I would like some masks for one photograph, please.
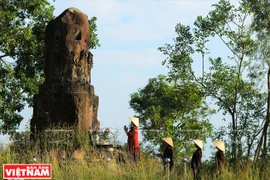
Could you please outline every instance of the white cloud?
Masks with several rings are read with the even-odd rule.
[[[157,1],[152,0],[148,1],[137,0],[123,1],[116,0],[86,1],[78,0],[76,1],[66,1],[65,5],[61,5],[62,11],[67,8],[73,6],[79,9],[90,17],[95,16],[98,18],[97,24],[99,32],[102,32],[108,41],[135,41],[160,40],[172,36],[174,33],[174,28],[176,23],[180,22],[184,24],[191,24],[196,16],[191,16],[199,12],[203,12],[203,14],[207,14],[209,7],[216,1],[211,0],[203,1],[178,1],[174,0],[168,1],[163,0]],[[130,18],[129,22],[124,22],[123,19],[128,15]],[[62,3],[61,0],[55,2],[57,3]],[[59,9],[57,12],[60,14]]]

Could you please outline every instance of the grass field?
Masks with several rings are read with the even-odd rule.
[[[41,142],[22,144],[10,145],[0,152],[0,164],[24,163],[34,163],[30,160],[34,155],[37,160],[35,163],[44,163],[52,165],[52,169],[53,179],[58,180],[92,180],[90,179],[101,180],[105,179],[114,180],[120,179],[130,180],[128,179],[152,180],[173,179],[171,180],[193,179],[192,171],[188,162],[176,161],[174,166],[172,172],[168,173],[164,168],[161,160],[154,158],[149,155],[142,152],[141,160],[135,165],[127,161],[125,163],[116,161],[117,154],[106,153],[101,156],[102,153],[98,152],[87,142],[87,139],[82,138],[80,139],[75,139],[76,143],[71,143],[63,145],[41,146]],[[250,161],[240,160],[236,165],[226,162],[224,172],[219,176],[217,176],[214,162],[203,162],[203,168],[201,171],[201,178],[207,180],[221,179],[230,180],[265,180],[270,179],[270,167],[269,163],[264,163],[258,162],[255,164]],[[1,177],[3,177],[3,166],[1,166]]]

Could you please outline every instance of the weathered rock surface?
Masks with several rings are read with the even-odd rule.
[[[95,95],[94,87],[91,83],[91,71],[93,56],[89,51],[90,33],[87,14],[86,15],[76,8],[69,8],[47,25],[45,37],[46,48],[45,65],[44,69],[45,75],[45,81],[39,88],[39,94],[34,96],[34,110],[33,117],[31,121],[31,132],[39,131],[56,126],[76,126],[80,132],[86,132],[90,129],[94,129],[99,128],[99,122],[97,118],[99,102],[99,97]]]

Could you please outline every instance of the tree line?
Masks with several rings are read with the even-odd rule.
[[[175,26],[176,36],[171,44],[167,44],[157,49],[167,57],[161,64],[168,68],[168,74],[149,79],[148,84],[131,95],[130,105],[140,119],[145,140],[156,146],[162,137],[173,137],[176,149],[176,153],[180,156],[184,156],[191,145],[186,143],[190,138],[206,140],[208,138],[225,140],[228,148],[226,154],[234,163],[238,159],[252,159],[256,162],[260,156],[265,158],[269,150],[269,108],[270,98],[269,90],[270,86],[269,35],[270,23],[269,19],[270,5],[268,1],[248,0],[239,0],[239,6],[233,5],[230,1],[222,0],[212,5],[213,9],[205,16],[198,16],[192,26],[179,23]],[[225,119],[216,119],[217,123],[223,120],[229,123],[227,127],[214,128],[209,119],[214,113],[222,113]],[[210,48],[209,44],[215,40],[219,40],[224,46]],[[202,65],[202,74],[197,75],[194,69],[197,63]],[[227,57],[211,55],[215,53],[223,54],[228,51]],[[152,133],[149,129],[156,129],[159,133]],[[210,68],[204,68],[207,62]],[[209,105],[211,101],[215,105]]]

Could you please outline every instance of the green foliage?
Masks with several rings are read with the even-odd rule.
[[[252,26],[256,29],[255,30],[259,32],[263,30],[267,30],[267,32],[269,32],[270,26],[270,21],[268,17],[270,16],[270,4],[268,0],[247,0],[243,1],[250,7],[250,9],[253,14]]]
[[[96,26],[97,17],[93,17],[87,22],[89,22],[90,32],[90,46],[89,44],[90,49],[97,49],[95,48],[100,47],[99,41],[97,33],[97,24]]]
[[[219,38],[232,54],[228,56],[228,61],[220,57],[214,58],[209,58],[210,67],[209,68],[209,72],[205,73],[203,78],[197,78],[197,79],[204,91],[206,96],[211,97],[214,101],[220,111],[231,118],[231,124],[227,127],[231,130],[228,133],[232,141],[232,158],[236,158],[237,154],[236,151],[239,150],[239,157],[243,156],[246,151],[242,151],[244,147],[247,148],[248,156],[250,156],[250,149],[256,142],[256,136],[260,133],[261,125],[260,125],[264,120],[266,94],[258,90],[257,83],[254,83],[254,79],[248,80],[249,72],[245,70],[251,67],[252,63],[251,58],[257,50],[257,43],[254,37],[254,31],[247,21],[250,16],[250,9],[248,5],[245,1],[240,1],[240,6],[236,7],[228,1],[222,0],[213,5],[214,10],[210,11],[206,17],[198,17],[194,24],[195,25],[195,29],[194,33],[203,32],[209,37]],[[248,143],[240,143],[244,138]],[[194,43],[199,45],[202,41],[196,42]],[[235,143],[239,143],[239,145],[236,149]]]
[[[204,85],[207,90],[207,95],[217,100],[215,101],[219,111],[222,111],[223,115],[229,114],[233,118],[237,113],[237,129],[234,129],[230,124],[229,129],[222,136],[228,135],[233,139],[234,132],[237,131],[236,138],[238,143],[240,143],[239,152],[238,156],[241,157],[246,153],[246,156],[250,157],[253,149],[257,142],[257,136],[261,129],[261,124],[264,120],[266,111],[265,107],[266,99],[266,94],[259,92],[254,83],[241,79],[237,88],[237,97],[235,94],[235,83],[233,83],[237,78],[235,71],[235,66],[228,65],[225,63],[221,63],[220,58],[214,60],[210,59],[213,67],[209,68],[214,71],[205,75]],[[219,129],[217,132],[217,134],[224,132]]]
[[[261,125],[265,118],[266,109],[265,105],[266,101],[266,94],[258,85],[256,72],[251,73],[248,70],[255,66],[252,58],[257,51],[258,43],[255,38],[253,28],[248,23],[248,19],[251,15],[249,3],[245,1],[240,1],[240,7],[235,6],[229,1],[221,0],[213,5],[214,9],[208,13],[206,17],[198,16],[194,23],[194,28],[178,23],[175,28],[176,36],[174,39],[174,44],[167,44],[163,47],[158,48],[167,58],[161,63],[169,69],[168,75],[150,79],[148,84],[143,89],[139,89],[137,93],[132,94],[130,104],[142,122],[143,135],[155,145],[159,143],[158,138],[165,136],[172,136],[175,142],[177,149],[177,153],[183,151],[187,152],[190,148],[189,143],[184,143],[190,138],[200,138],[204,139],[211,130],[211,126],[208,121],[209,115],[215,112],[210,110],[207,106],[206,98],[208,98],[216,105],[216,112],[221,111],[226,118],[230,118],[231,122],[226,133],[232,140],[226,144],[230,152],[232,146],[232,158],[243,157],[245,153],[247,158],[251,157],[257,142],[257,137],[261,130]],[[214,38],[223,41],[225,48],[229,49],[228,59],[221,57],[208,57],[209,68],[206,72],[203,67],[203,73],[201,78],[194,74],[193,65],[197,61],[193,56],[197,53],[201,54],[203,66],[206,54],[210,53],[213,49],[208,49],[207,43],[211,42]],[[188,129],[195,130],[201,127],[207,128],[206,133],[182,133],[183,129]],[[150,133],[151,128],[159,130],[157,134]],[[219,138],[221,132],[216,131]]]
[[[254,66],[251,69],[250,78],[256,81],[265,80],[261,82],[268,83],[267,90],[267,108],[266,119],[264,123],[261,137],[257,147],[254,159],[255,162],[257,160],[261,150],[262,150],[262,158],[266,160],[266,155],[268,150],[269,142],[269,137],[270,111],[269,113],[270,105],[270,85],[269,87],[270,77],[269,44],[269,38],[270,22],[268,17],[270,13],[270,6],[269,1],[263,0],[259,2],[255,0],[247,0],[246,3],[249,6],[253,16],[252,27],[256,30],[258,41],[257,40],[258,50],[253,58],[257,60]],[[264,89],[266,87],[262,86]],[[267,74],[267,76],[264,75]]]
[[[16,128],[23,118],[22,117],[19,113],[19,112],[23,110],[24,106],[24,103],[20,100],[25,98],[24,94],[22,92],[19,87],[19,83],[16,79],[14,82],[14,73],[12,69],[9,65],[4,63],[0,64],[0,77],[1,81],[0,86],[0,104],[1,108],[0,113],[0,119],[5,121],[0,124],[1,129],[4,131],[12,130],[16,129]]]
[[[2,0],[0,8],[0,52],[4,55],[0,55],[0,73],[1,79],[6,79],[5,81],[1,81],[1,86],[5,86],[1,91],[0,103],[4,105],[4,109],[0,114],[0,119],[2,123],[0,128],[6,132],[17,128],[22,119],[19,113],[20,113],[26,103],[32,104],[32,95],[38,92],[38,86],[42,80],[42,69],[44,57],[44,35],[46,23],[53,18],[53,7],[50,6],[48,2],[44,1],[34,0],[30,2],[22,1],[14,1]],[[6,73],[8,70],[9,74]]]
[[[184,83],[190,80],[191,80],[193,72],[191,67],[193,60],[191,56],[194,52],[192,45],[194,43],[193,36],[190,31],[190,27],[189,26],[185,26],[179,23],[178,23],[175,28],[175,33],[176,31],[177,36],[174,40],[173,38],[175,44],[171,45],[172,44],[167,44],[166,43],[164,47],[159,47],[158,50],[168,57],[162,62],[162,65],[166,65],[166,66],[169,70],[168,76],[168,80],[173,82],[176,83]]]
[[[211,131],[212,127],[209,123],[206,114],[211,113],[207,107],[203,102],[203,95],[196,84],[191,82],[182,85],[172,84],[164,75],[160,75],[156,78],[150,79],[148,84],[144,88],[139,90],[131,95],[130,105],[137,114],[140,119],[140,126],[143,130],[142,133],[145,140],[144,142],[151,142],[155,146],[161,144],[161,137],[172,137],[175,145],[175,153],[182,156],[186,153],[191,154],[186,150],[190,149],[190,139],[200,138],[205,139]],[[181,148],[185,146],[185,152]],[[185,144],[189,144],[188,148]]]

